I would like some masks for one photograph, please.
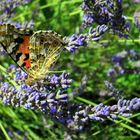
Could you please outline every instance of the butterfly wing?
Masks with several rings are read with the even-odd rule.
[[[37,31],[31,36],[29,49],[30,53],[31,68],[29,69],[28,70],[29,75],[35,79],[39,79],[44,78],[49,71],[52,65],[53,64],[55,63],[64,47],[63,47],[64,45],[63,38],[59,35],[56,33],[52,31]]]
[[[23,30],[25,29],[14,28],[16,27],[10,24],[3,24],[1,25],[0,26],[0,43],[11,57],[20,67],[25,68],[24,70],[31,67],[29,57],[29,46],[30,36],[32,35],[32,31],[29,29]]]
[[[23,30],[25,29],[18,29],[13,26],[14,25],[7,24],[4,24],[0,25],[0,43],[8,53],[15,62],[27,73],[28,73],[29,77],[28,79],[33,79],[29,82],[31,83],[32,80],[36,80],[44,78],[49,71],[52,65],[55,63],[64,47],[64,42],[62,37],[56,33],[52,31],[38,31],[34,33],[29,29]]]

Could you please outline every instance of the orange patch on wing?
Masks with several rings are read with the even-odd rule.
[[[26,56],[28,53],[29,56],[29,46],[30,36],[24,36],[23,40],[24,40],[20,45],[17,53],[21,53]],[[23,64],[24,62],[26,69],[27,67],[27,69],[31,67],[31,63],[29,57],[27,60],[26,57],[23,59],[21,59],[21,64]],[[26,60],[24,60],[25,58]]]
[[[26,67],[27,69],[31,67],[31,63],[29,58],[27,61],[26,59],[26,63],[25,61],[26,64]]]
[[[23,43],[21,43],[18,51],[19,52],[20,52],[24,54],[28,54],[29,52],[29,46],[30,36],[24,36],[23,40],[24,39]]]

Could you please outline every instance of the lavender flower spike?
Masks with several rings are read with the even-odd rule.
[[[97,23],[97,25],[105,25],[114,32],[118,34],[121,37],[127,37],[127,33],[130,27],[128,22],[127,24],[125,17],[122,14],[123,10],[122,5],[122,0],[88,0],[83,0],[83,3],[81,7],[84,13],[83,19],[83,23],[82,24],[84,28],[90,27],[91,26],[95,23]]]
[[[86,125],[87,124],[92,121],[104,121],[108,119],[117,119],[119,115],[127,117],[131,116],[133,112],[140,110],[140,98],[135,98],[131,100],[121,99],[119,99],[118,103],[111,106],[100,104],[94,107],[90,105],[87,106],[78,104],[79,103],[72,103],[68,95],[67,88],[69,88],[71,85],[72,80],[70,79],[68,74],[64,73],[59,76],[55,75],[51,76],[47,76],[46,78],[31,86],[25,84],[26,75],[22,73],[20,69],[15,69],[17,68],[12,66],[8,69],[9,73],[14,74],[18,72],[18,76],[20,79],[20,84],[18,89],[7,82],[1,82],[0,89],[0,99],[5,105],[17,107],[23,107],[26,109],[39,110],[47,114],[53,119],[55,119],[60,122],[64,124],[70,129],[79,131],[84,129]],[[109,86],[112,90],[112,85],[109,84]]]

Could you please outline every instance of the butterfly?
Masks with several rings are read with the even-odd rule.
[[[31,85],[33,81],[37,81],[43,79],[49,71],[54,63],[56,62],[59,57],[60,54],[64,48],[65,44],[62,36],[53,31],[49,30],[50,31],[39,31],[33,32],[32,30],[28,29],[17,28],[13,25],[9,24],[3,24],[1,25],[0,26],[0,43],[7,52],[11,57],[28,75],[27,83]]]

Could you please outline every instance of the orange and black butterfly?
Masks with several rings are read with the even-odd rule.
[[[53,63],[54,64],[55,63],[59,56],[61,52],[64,48],[64,44],[65,44],[63,39],[60,35],[55,32],[51,31],[39,31],[33,32],[32,30],[28,29],[23,29],[17,28],[14,26],[10,24],[3,24],[1,25],[0,26],[0,43],[16,63],[28,74],[28,78],[27,82],[30,83],[41,79],[44,78],[49,71]]]

